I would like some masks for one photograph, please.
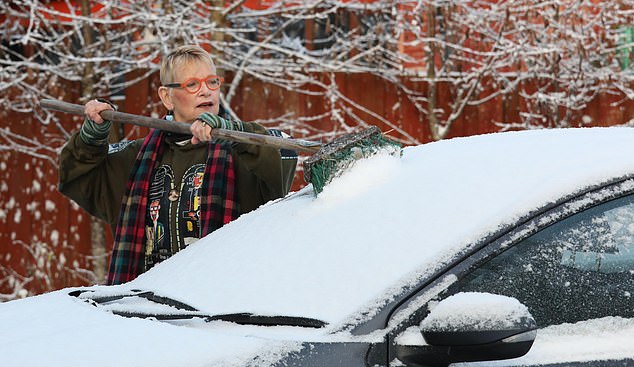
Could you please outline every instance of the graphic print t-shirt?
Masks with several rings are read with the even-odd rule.
[[[174,173],[170,165],[162,165],[154,170],[149,190],[149,201],[146,216],[146,239],[145,264],[146,270],[158,263],[170,257],[175,253],[200,238],[200,196],[204,175],[205,164],[195,164],[186,170],[178,188],[177,186]],[[170,227],[170,219],[174,220],[175,225]]]

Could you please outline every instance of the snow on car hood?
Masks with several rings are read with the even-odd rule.
[[[331,324],[340,323],[360,309],[367,309],[381,300],[391,296],[414,276],[421,277],[438,261],[527,212],[571,192],[607,179],[634,173],[634,130],[627,128],[594,128],[514,132],[453,139],[404,149],[401,158],[382,155],[358,162],[355,167],[331,183],[316,198],[308,188],[245,215],[201,240],[121,288],[150,289],[183,301],[210,314],[245,312],[263,315],[303,316],[323,320]]]
[[[224,366],[238,366],[269,365],[288,353],[301,349],[301,340],[314,339],[315,330],[291,327],[270,327],[242,326],[222,321],[207,323],[201,320],[190,320],[180,325],[146,319],[120,317],[99,309],[77,298],[69,296],[68,289],[0,304],[0,324],[4,332],[0,332],[0,354],[3,366],[47,366],[51,367],[82,366],[102,367],[111,366],[123,367],[152,366]]]

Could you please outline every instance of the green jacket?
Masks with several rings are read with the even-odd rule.
[[[94,146],[84,143],[78,134],[74,134],[61,152],[59,171],[59,191],[74,201],[89,213],[110,223],[113,233],[116,228],[121,202],[132,167],[142,143],[143,139],[106,146]],[[241,213],[246,213],[271,200],[283,197],[289,192],[295,171],[296,159],[282,159],[279,149],[240,143],[233,143],[232,150],[236,180],[236,187]],[[204,166],[207,152],[205,144],[191,145],[188,137],[178,136],[168,136],[166,140],[167,147],[158,166],[168,166],[171,183],[176,190],[181,187],[183,175],[194,166]],[[254,123],[244,122],[245,131],[266,134],[266,129]],[[174,227],[175,219],[170,217],[170,226]],[[173,216],[178,215],[178,210],[172,210]],[[171,233],[177,233],[176,228],[172,228]]]

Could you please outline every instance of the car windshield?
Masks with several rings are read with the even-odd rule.
[[[634,154],[634,130],[613,128],[539,131],[498,134],[443,141],[404,149],[402,158],[383,155],[360,161],[315,197],[309,187],[243,216],[194,244],[127,284],[123,288],[148,290],[183,301],[209,315],[244,313],[306,317],[335,324],[356,318],[360,312],[369,315],[404,287],[431,272],[441,262],[503,224],[509,224],[525,213],[570,193],[608,178],[631,174],[634,166],[629,161]],[[566,151],[566,165],[554,158]],[[586,149],[590,139],[594,148]]]

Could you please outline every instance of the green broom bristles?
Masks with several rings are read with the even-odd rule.
[[[351,167],[359,159],[371,157],[381,151],[386,151],[393,155],[398,153],[401,154],[401,145],[386,138],[377,127],[374,126],[357,134],[353,134],[345,135],[323,146],[319,151],[304,162],[304,178],[307,183],[312,183],[315,194],[320,193],[327,184],[334,178],[340,175]]]

